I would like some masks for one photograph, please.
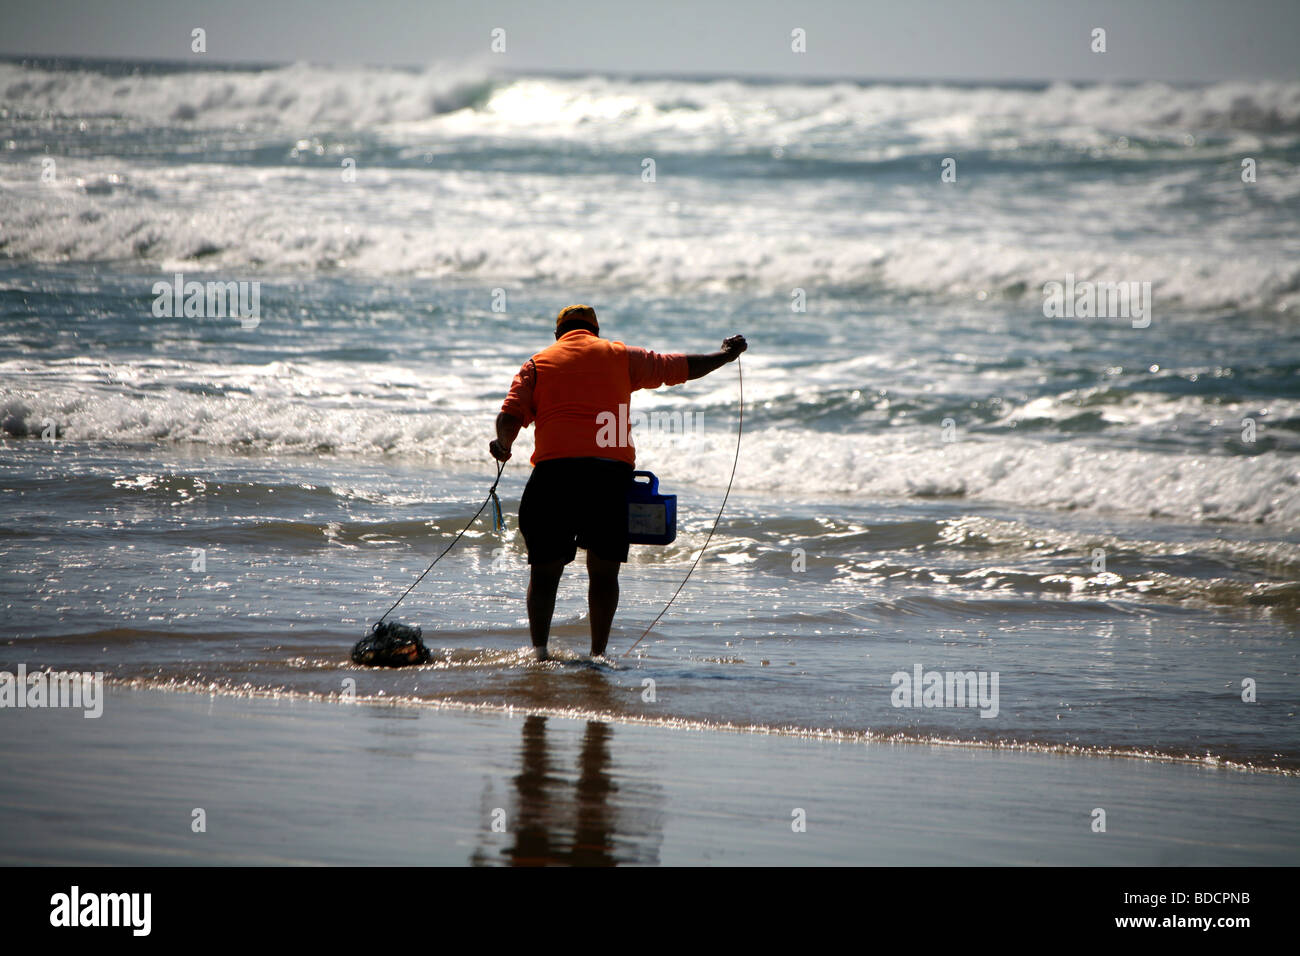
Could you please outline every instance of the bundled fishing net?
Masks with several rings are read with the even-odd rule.
[[[491,503],[493,507],[493,527],[498,534],[504,530],[504,518],[496,491],[504,469],[504,462],[499,462],[496,479],[483,503],[470,521],[394,603],[384,615],[354,647],[351,654],[352,661],[360,665],[380,667],[397,667],[428,663],[431,655],[423,643],[421,628],[390,622],[384,620],[456,544]]]
[[[418,627],[412,627],[397,623],[380,621],[373,625],[367,635],[354,646],[351,655],[352,662],[362,665],[380,667],[397,667],[427,663],[431,655],[422,640],[422,630]]]

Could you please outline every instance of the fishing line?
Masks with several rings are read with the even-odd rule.
[[[720,521],[731,490],[738,463],[743,423],[744,400],[743,395],[743,374],[740,363],[740,357],[736,356],[739,390],[739,415],[735,456],[726,491],[717,516],[703,546],[685,577],[665,606],[637,640],[622,656],[626,658],[631,652],[650,632],[668,610],[678,596],[703,556]]]
[[[500,530],[503,525],[501,507],[496,491],[506,463],[499,461],[496,479],[483,503],[467,524],[456,536],[443,552],[439,554],[378,621],[375,626],[381,625],[387,617],[433,568],[456,544],[467,531],[472,527],[489,503],[493,504],[494,529]]]

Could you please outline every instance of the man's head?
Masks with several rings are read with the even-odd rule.
[[[572,305],[563,309],[559,314],[556,322],[555,335],[557,339],[568,332],[578,329],[584,329],[594,334],[599,334],[599,328],[596,314],[590,306],[584,305]]]

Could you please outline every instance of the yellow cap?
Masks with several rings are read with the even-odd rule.
[[[593,309],[587,305],[576,304],[564,308],[557,317],[556,325],[557,329],[565,322],[571,320],[580,320],[588,323],[595,329],[599,329],[597,318]]]

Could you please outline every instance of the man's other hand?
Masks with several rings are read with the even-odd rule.
[[[497,439],[490,440],[489,448],[491,455],[497,460],[504,463],[511,458],[511,450],[505,446]]]
[[[722,344],[722,351],[727,354],[727,362],[733,361],[738,358],[741,353],[747,350],[747,343],[744,335],[734,335],[724,340]]]

